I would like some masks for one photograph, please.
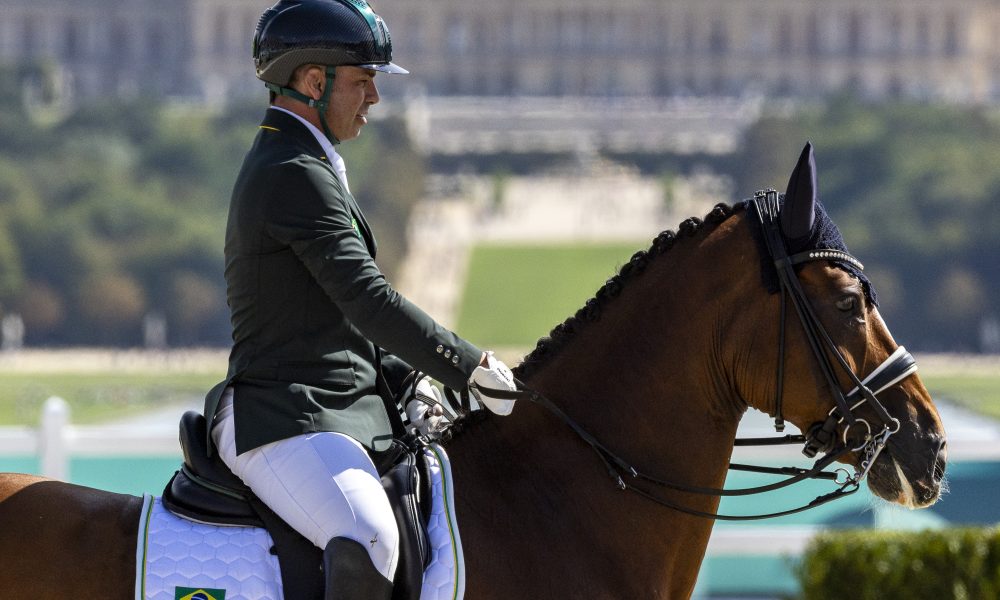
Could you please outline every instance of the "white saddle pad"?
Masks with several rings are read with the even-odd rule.
[[[209,525],[181,518],[166,510],[159,499],[146,495],[140,518],[136,566],[136,600],[283,600],[278,559],[269,552],[273,542],[265,529],[250,527]],[[432,492],[432,509],[427,527],[430,541],[431,561],[425,572],[420,600],[463,600],[465,585],[464,559],[454,509],[454,489],[449,460],[443,448],[434,443],[422,450],[430,465]]]

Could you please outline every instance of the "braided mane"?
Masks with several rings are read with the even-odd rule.
[[[667,230],[660,233],[653,241],[649,249],[635,253],[627,263],[597,291],[596,295],[585,303],[583,307],[552,330],[548,336],[540,339],[532,352],[525,357],[522,363],[513,369],[516,376],[522,379],[534,372],[562,349],[583,325],[599,320],[603,308],[621,293],[626,283],[636,275],[642,272],[651,261],[671,249],[679,239],[691,237],[702,229],[705,224],[716,225],[726,220],[738,210],[743,210],[745,206],[741,203],[735,206],[719,203],[703,220],[695,217],[687,219],[680,224],[677,232]]]

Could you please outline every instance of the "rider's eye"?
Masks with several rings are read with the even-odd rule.
[[[857,299],[853,296],[845,296],[836,302],[836,306],[840,311],[847,312],[851,312],[855,310],[857,303]]]

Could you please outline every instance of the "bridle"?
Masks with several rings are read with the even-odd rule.
[[[891,436],[900,430],[900,421],[890,415],[878,398],[879,394],[897,384],[917,370],[915,359],[901,346],[861,381],[823,326],[803,290],[794,266],[814,261],[835,261],[849,264],[859,270],[864,266],[845,250],[817,248],[789,256],[779,222],[778,192],[770,189],[757,193],[751,202],[757,213],[768,252],[777,272],[780,285],[779,343],[776,376],[775,427],[779,433],[785,429],[782,411],[787,305],[789,299],[798,316],[811,350],[833,396],[834,405],[823,422],[813,425],[805,435],[787,435],[776,438],[742,438],[735,441],[735,446],[751,446],[804,443],[803,454],[810,458],[822,453],[811,468],[787,467],[778,468],[730,463],[729,469],[789,476],[769,485],[738,489],[722,489],[691,486],[666,481],[643,474],[602,444],[547,398],[517,380],[518,391],[475,388],[478,393],[502,399],[526,399],[544,407],[562,420],[595,451],[620,489],[634,492],[658,504],[692,515],[723,520],[750,520],[778,517],[808,510],[857,491]],[[759,515],[723,515],[695,510],[653,494],[649,485],[690,493],[715,496],[743,496],[776,490],[809,479],[834,480],[837,489],[797,508]],[[823,469],[850,452],[859,452],[862,456],[852,475],[843,467],[831,472]],[[849,393],[843,393],[835,373],[838,366],[856,386]],[[878,420],[875,429],[869,421],[854,413],[865,403],[872,408]],[[864,433],[856,437],[848,434],[862,428]]]
[[[805,295],[794,267],[811,261],[840,261],[863,271],[863,266],[855,257],[840,249],[814,249],[788,256],[778,220],[780,211],[777,192],[770,189],[756,193],[752,202],[759,219],[766,246],[779,277],[781,302],[779,321],[779,341],[775,406],[775,428],[780,433],[784,428],[782,410],[785,333],[787,300],[791,299],[810,347],[831,392],[835,405],[824,422],[813,426],[804,438],[803,454],[812,459],[819,452],[829,452],[836,446],[836,428],[846,421],[841,438],[842,446],[850,446],[848,432],[858,424],[864,425],[866,431],[860,444],[851,451],[874,451],[871,462],[884,447],[886,439],[900,429],[900,422],[889,414],[876,395],[906,378],[917,370],[915,359],[901,345],[863,381],[856,375],[823,326]],[[883,428],[877,435],[868,421],[855,415],[854,410],[866,403],[870,404]],[[856,386],[846,395],[841,391],[830,355]],[[859,482],[868,471],[860,473]]]

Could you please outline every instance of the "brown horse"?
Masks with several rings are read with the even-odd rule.
[[[844,414],[830,422],[834,391],[802,325],[782,308],[781,294],[770,293],[762,278],[762,249],[753,231],[760,226],[747,206],[719,206],[703,220],[689,219],[678,231],[661,234],[648,251],[638,253],[581,311],[554,330],[518,368],[518,375],[608,448],[656,477],[685,485],[718,488],[724,483],[738,423],[748,406],[783,417],[803,431],[827,420],[846,441]],[[467,597],[477,600],[521,598],[685,598],[691,594],[714,520],[674,511],[612,485],[603,464],[563,420],[523,400],[510,418],[486,418],[449,442],[467,570]],[[0,588],[4,597],[67,598],[131,598],[139,499],[21,475],[0,475]],[[854,410],[874,434],[883,431],[875,401],[898,423],[867,475],[870,488],[881,498],[911,507],[926,507],[938,499],[945,460],[943,428],[928,393],[914,374]],[[816,318],[834,345],[819,352],[833,363],[838,352],[852,372],[864,379],[898,349],[860,279],[834,262],[814,259],[798,267],[797,279]],[[805,191],[792,185],[783,210],[806,221],[781,225],[786,231],[812,223],[815,185]],[[718,497],[668,490],[659,493],[664,499],[706,514],[718,510]],[[846,393],[858,383],[845,369],[837,369],[834,384]],[[859,466],[873,445],[843,455],[842,462]],[[776,377],[776,363],[783,363],[782,377]]]

